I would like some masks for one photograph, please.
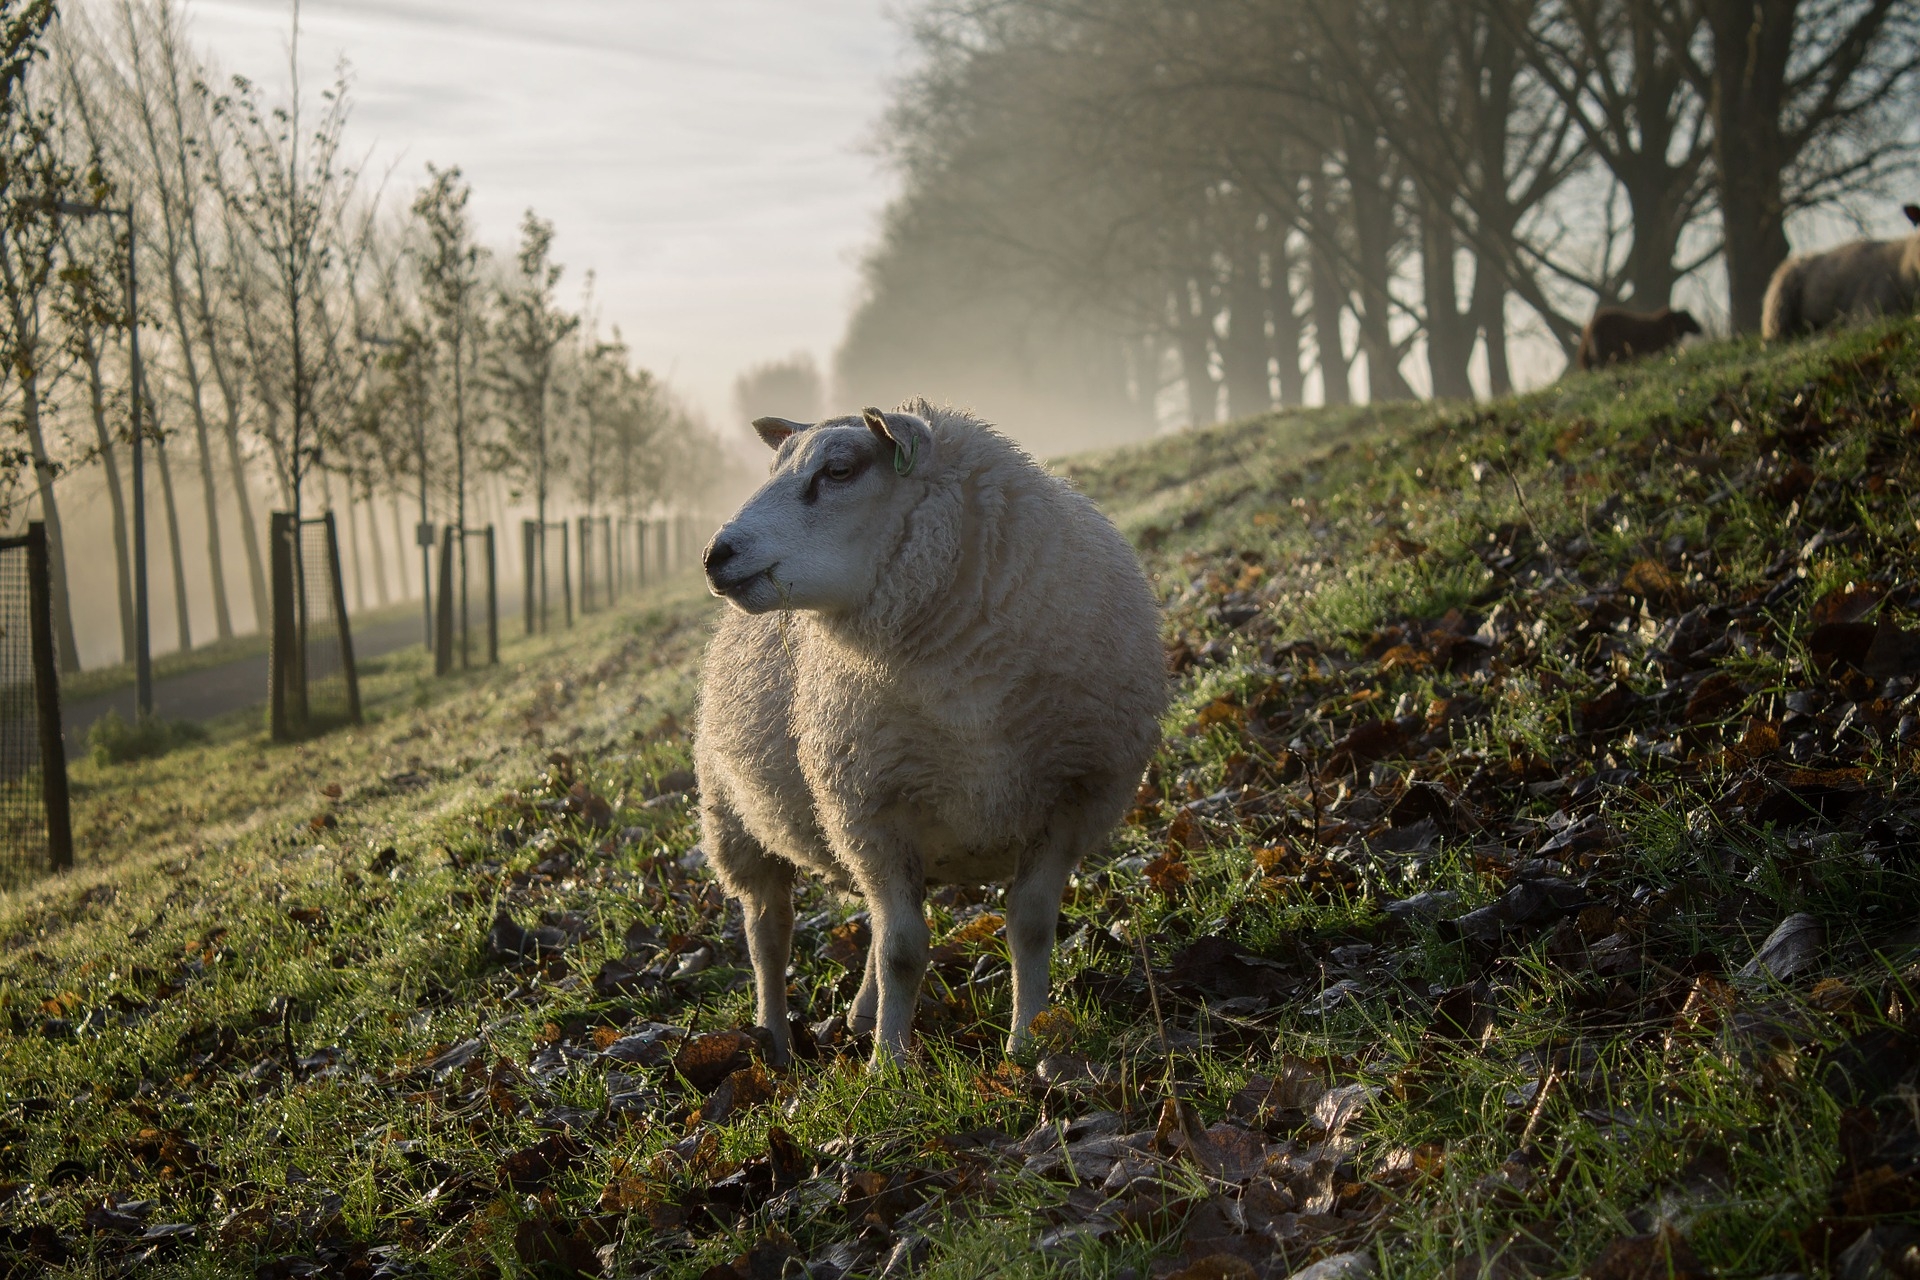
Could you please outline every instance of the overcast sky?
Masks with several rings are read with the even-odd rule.
[[[473,185],[472,207],[483,242],[510,249],[521,214],[529,205],[557,226],[556,256],[569,267],[562,291],[574,302],[590,267],[604,323],[619,325],[640,363],[665,375],[718,425],[729,426],[732,379],[745,365],[805,350],[826,366],[858,291],[858,258],[893,187],[866,149],[905,47],[884,0],[384,0],[303,0],[300,63],[311,87],[320,87],[343,56],[352,73],[351,141],[389,181],[393,199],[410,198],[428,163],[459,165]],[[245,73],[276,96],[287,82],[289,0],[186,0],[193,37],[226,74]]]

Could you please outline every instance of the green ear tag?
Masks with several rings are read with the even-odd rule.
[[[894,461],[894,468],[897,475],[904,477],[910,474],[915,463],[917,451],[917,441],[913,442],[911,446],[904,446],[896,440],[896,451]]]

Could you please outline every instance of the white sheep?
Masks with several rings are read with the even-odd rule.
[[[760,1022],[779,1062],[790,1056],[787,992],[796,869],[810,872],[866,900],[874,936],[848,1025],[875,1032],[874,1061],[903,1056],[928,959],[927,884],[1004,882],[1014,990],[1009,1049],[1019,1046],[1048,999],[1050,960],[1062,894],[1073,868],[1104,841],[1128,805],[1157,740],[1167,690],[1156,603],[1131,547],[1092,503],[981,421],[918,400],[900,412],[843,417],[810,425],[763,417],[754,427],[776,453],[770,478],[714,537],[703,557],[711,589],[730,602],[706,654],[695,753],[706,852],[725,889],[743,903]]]
[[[1776,269],[1763,301],[1762,337],[1771,342],[1855,319],[1907,313],[1920,306],[1920,234],[1919,230],[1903,238],[1885,241],[1857,240],[1826,251],[1789,258]],[[1909,221],[1920,228],[1920,205],[1909,204],[1902,208]]]

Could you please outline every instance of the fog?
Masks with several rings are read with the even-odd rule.
[[[115,664],[123,660],[109,502],[99,472],[84,472],[62,483],[62,515],[67,540],[68,572],[76,640],[85,669]],[[418,501],[384,494],[374,502],[333,507],[342,563],[343,586],[350,616],[412,604],[418,612],[422,567],[414,536]],[[518,636],[522,629],[524,558],[521,521],[532,519],[532,506],[512,500],[503,484],[482,483],[470,503],[470,526],[495,528],[501,634]],[[216,621],[197,468],[172,458],[190,637],[196,647],[216,639]],[[156,471],[149,470],[149,598],[152,653],[158,655],[178,651],[182,639],[164,506]],[[238,510],[229,492],[222,501],[223,563],[232,626],[239,636],[258,629],[238,525]],[[691,515],[690,530],[668,549],[684,568],[693,550],[737,499],[739,484],[717,492]],[[575,597],[578,601],[577,516],[588,514],[582,505],[563,504],[550,507],[550,520],[568,522]],[[637,548],[629,527],[619,551],[631,571]],[[255,512],[265,513],[275,506],[264,487],[252,492]],[[317,517],[326,510],[318,496],[307,515]],[[657,520],[667,514],[663,507],[641,514]],[[559,608],[560,583],[553,582],[553,608]],[[621,513],[598,510],[595,515],[613,514],[617,531]],[[433,573],[437,582],[438,544],[433,551]],[[649,578],[656,576],[657,564],[648,563]],[[264,553],[266,529],[258,530]]]

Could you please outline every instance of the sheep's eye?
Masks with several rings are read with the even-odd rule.
[[[838,482],[843,482],[851,479],[854,473],[854,467],[847,463],[831,463],[824,470],[824,474],[828,479]]]

